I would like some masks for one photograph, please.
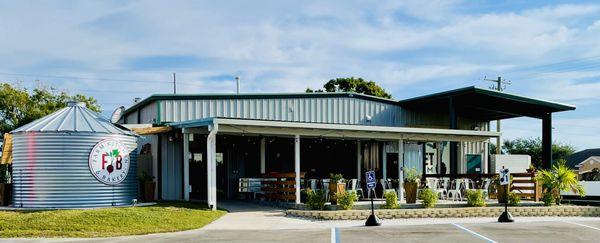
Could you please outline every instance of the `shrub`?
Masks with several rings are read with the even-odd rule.
[[[421,191],[419,197],[423,202],[424,207],[429,208],[430,208],[434,207],[437,202],[438,198],[438,193],[431,189],[427,188]]]
[[[354,204],[357,199],[357,196],[355,192],[349,192],[343,191],[345,192],[340,192],[336,193],[337,200],[337,204],[344,210],[348,210],[352,209]]]
[[[389,191],[385,193],[384,196],[386,200],[385,204],[381,206],[381,208],[386,209],[396,209],[400,208],[400,204],[399,206],[398,201],[397,195],[395,192]]]
[[[326,201],[324,191],[320,190],[315,191],[308,189],[306,193],[307,193],[307,204],[310,209],[315,210],[323,210],[325,206]]]
[[[542,200],[544,204],[544,206],[553,206],[551,205],[555,204],[555,197],[551,191],[545,191],[542,196]]]
[[[484,197],[483,190],[467,190],[466,192],[467,204],[468,206],[477,207],[484,207],[486,204]]]
[[[520,203],[521,199],[516,193],[512,192],[509,193],[508,201],[508,205],[511,206],[516,206]]]
[[[541,184],[545,191],[551,192],[554,197],[554,201],[558,204],[560,204],[562,199],[560,192],[563,191],[570,191],[577,194],[581,196],[585,196],[585,192],[583,186],[579,182],[577,178],[578,175],[577,172],[569,168],[564,160],[560,160],[551,167],[553,168],[549,170],[541,169],[535,179]]]

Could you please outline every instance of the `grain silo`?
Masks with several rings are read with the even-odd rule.
[[[13,207],[34,208],[74,208],[130,205],[137,196],[138,186],[136,171],[136,158],[137,136],[127,129],[115,124],[86,108],[83,103],[69,102],[68,106],[55,112],[12,131],[13,137]]]

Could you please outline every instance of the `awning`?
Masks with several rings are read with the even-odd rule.
[[[457,113],[460,117],[467,117],[479,121],[490,121],[494,120],[521,117],[543,118],[544,114],[572,110],[576,110],[575,106],[549,101],[539,99],[535,99],[493,90],[478,88],[473,86],[434,94],[398,101],[402,107],[414,110],[444,113],[449,114],[449,104],[453,104]]]
[[[272,136],[289,136],[298,135],[308,137],[316,137],[339,138],[395,140],[401,139],[405,140],[424,141],[443,141],[474,142],[483,141],[497,137],[501,134],[497,132],[486,131],[420,128],[358,125],[293,122],[221,118],[210,118],[204,119],[171,123],[167,124],[176,128],[182,128],[185,132],[196,133],[207,133],[206,127],[210,125],[218,125],[218,134],[274,135]]]
[[[2,158],[1,156],[0,164],[11,164],[12,162],[13,156],[12,152],[13,150],[13,146],[12,135],[8,133],[5,133],[3,139]]]

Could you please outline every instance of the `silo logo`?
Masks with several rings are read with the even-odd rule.
[[[129,152],[124,144],[118,141],[109,139],[98,142],[93,148],[89,157],[89,167],[91,172],[98,181],[108,185],[116,185],[122,182],[126,177],[128,173],[130,162]]]

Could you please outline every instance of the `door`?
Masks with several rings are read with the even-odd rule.
[[[466,155],[467,163],[467,173],[470,174],[481,174],[481,167],[482,159],[482,155],[478,154],[468,154]]]

